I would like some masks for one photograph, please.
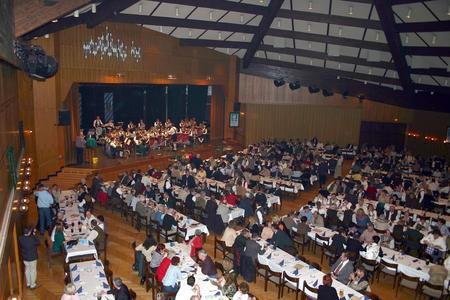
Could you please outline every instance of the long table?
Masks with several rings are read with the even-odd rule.
[[[216,280],[205,275],[200,273],[196,272],[196,268],[197,264],[195,262],[190,256],[190,246],[186,244],[182,244],[174,242],[170,242],[165,244],[166,248],[175,255],[180,258],[180,262],[179,267],[181,268],[182,278],[180,285],[185,287],[187,284],[187,277],[190,275],[194,275],[195,279],[195,283],[199,286],[202,299],[227,299],[218,288],[216,284],[215,286],[212,282],[216,282]]]
[[[104,292],[108,292],[111,288],[108,283],[104,269],[103,264],[98,260],[93,260],[89,261],[69,264],[70,275],[72,283],[76,286],[77,294],[81,300],[98,300],[97,296]],[[115,296],[108,294],[103,294],[101,298],[103,300],[113,300]]]
[[[302,290],[305,280],[311,287],[318,288],[322,283],[322,279],[325,274],[286,252],[278,248],[274,249],[270,246],[263,255],[258,255],[258,260],[261,264],[266,265],[273,271],[277,272],[281,272],[285,271],[289,276],[300,278],[299,285],[299,289]],[[341,283],[336,280],[333,280],[333,286],[339,294],[343,293],[344,296],[339,298],[343,300],[349,300],[364,299],[364,296],[358,292]],[[259,240],[258,243],[263,246],[267,243],[263,240]],[[315,297],[311,293],[306,292],[308,296]]]

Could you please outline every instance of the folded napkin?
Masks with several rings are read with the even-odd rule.
[[[110,289],[110,287],[107,283],[103,283],[103,288],[106,289]]]
[[[173,242],[171,242],[169,243],[170,247],[174,247],[175,245],[175,243]]]
[[[213,295],[219,297],[221,296],[221,292],[219,291],[218,291]]]
[[[348,296],[349,299],[353,297],[353,294],[351,293],[349,293]]]
[[[418,259],[414,259],[413,261],[414,263],[420,261]]]
[[[90,240],[89,243],[89,245],[92,246],[94,245],[94,242],[93,244]]]
[[[81,294],[83,291],[82,287],[80,287],[77,291],[78,294]]]
[[[315,269],[315,267],[311,265],[310,265],[307,267],[311,270]]]
[[[209,280],[209,278],[205,278],[204,280],[203,278],[203,281],[208,282]]]
[[[281,266],[285,265],[284,264],[284,259],[278,264]]]
[[[101,278],[105,278],[106,277],[104,273],[100,272],[99,273],[99,277]]]
[[[78,269],[78,265],[74,265],[71,269],[72,272],[77,270]]]
[[[417,267],[417,270],[423,270],[419,267]]]
[[[96,266],[101,267],[102,266],[101,262],[97,261],[96,262]]]
[[[299,270],[297,269],[291,274],[295,275],[299,275]]]
[[[267,257],[267,259],[271,259],[272,255],[272,253],[270,253]]]
[[[79,275],[75,277],[74,282],[76,282],[80,280],[80,275]]]
[[[318,280],[317,280],[313,283],[313,287],[317,287],[318,283]]]
[[[396,259],[394,254],[391,258],[393,260],[395,260]]]

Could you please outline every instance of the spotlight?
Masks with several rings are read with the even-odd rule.
[[[308,89],[311,94],[317,93],[321,90],[319,88],[310,86],[309,85]]]
[[[301,86],[299,81],[297,81],[289,83],[289,87],[291,90],[295,90],[300,88]]]
[[[274,80],[274,84],[276,87],[280,87],[284,85],[285,83],[284,79],[280,78],[282,79],[278,79]]]
[[[323,88],[322,93],[324,97],[328,97],[333,96],[334,93],[325,89],[324,90]]]

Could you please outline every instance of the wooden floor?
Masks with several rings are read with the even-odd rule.
[[[105,216],[107,226],[110,237],[108,247],[108,258],[115,276],[121,277],[125,284],[136,292],[139,299],[151,299],[151,293],[146,293],[144,288],[139,285],[139,278],[131,269],[133,262],[133,252],[130,244],[134,241],[140,242],[144,240],[145,236],[145,232],[139,232],[124,221],[118,214],[98,208],[94,213],[96,215],[101,214]],[[24,299],[43,299],[47,300],[60,299],[63,292],[63,273],[62,260],[55,262],[48,269],[45,257],[44,250],[40,248],[40,258],[38,262],[38,283],[40,287],[34,290],[25,289],[24,294]],[[373,291],[383,299],[414,299],[415,294],[411,291],[405,289],[400,291],[397,298],[392,287],[393,282],[391,278],[385,278],[381,277],[380,282],[376,282],[371,286]],[[316,186],[308,191],[302,193],[294,199],[282,199],[282,206],[280,215],[292,210],[297,210],[302,205],[306,203],[314,197],[318,191],[318,187]],[[250,284],[251,292],[255,294],[260,300],[277,299],[277,292],[274,286],[269,283],[267,292],[264,291],[263,281],[259,277],[256,283]],[[210,255],[213,257],[214,235],[208,236],[205,248]],[[309,252],[305,252],[305,256],[309,259],[320,263],[320,257]],[[287,295],[286,290],[283,299],[295,299],[295,295],[291,293]],[[34,219],[36,214],[32,207],[29,214],[30,220]],[[344,171],[349,169],[350,161],[344,162]],[[329,268],[325,262],[322,269],[326,272]],[[164,165],[168,163],[160,160],[159,164]],[[242,282],[242,277],[237,280]],[[106,176],[113,176],[107,173]]]

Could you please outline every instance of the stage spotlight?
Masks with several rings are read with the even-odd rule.
[[[317,93],[321,90],[319,88],[310,86],[309,85],[308,89],[311,94]]]
[[[274,80],[274,84],[276,87],[280,87],[284,85],[285,83],[284,79],[280,78],[282,79],[278,79]]]
[[[323,89],[322,92],[323,96],[326,97],[333,96],[334,93],[325,89]]]
[[[297,81],[289,83],[289,87],[291,90],[295,90],[300,88],[301,86],[299,81]]]

